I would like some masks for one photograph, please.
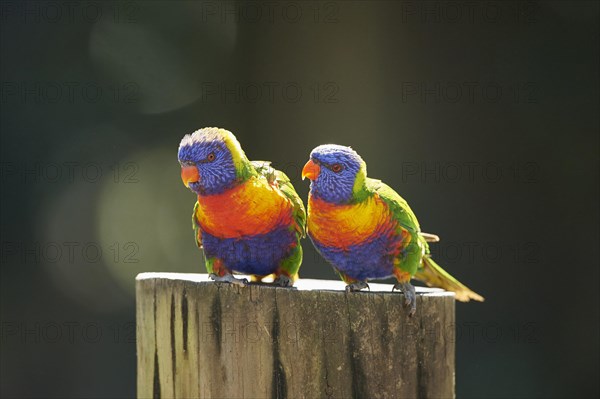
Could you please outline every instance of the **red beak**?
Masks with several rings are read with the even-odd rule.
[[[311,180],[315,180],[318,176],[320,172],[320,166],[314,162],[313,162],[311,158],[305,165],[302,171],[302,179],[307,178]]]
[[[183,183],[186,187],[189,187],[189,184],[194,182],[198,182],[200,179],[200,177],[196,166],[183,166],[181,170],[181,176]]]

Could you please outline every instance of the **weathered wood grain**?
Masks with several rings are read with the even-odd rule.
[[[417,288],[417,314],[409,319],[400,292],[391,293],[391,285],[371,283],[371,292],[345,293],[343,282],[300,279],[292,289],[253,285],[244,288],[210,281],[205,274],[144,273],[137,276],[137,310],[138,398],[454,398],[454,360],[455,318],[454,295],[440,290]]]

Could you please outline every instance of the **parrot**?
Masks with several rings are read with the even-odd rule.
[[[438,236],[421,232],[416,216],[407,203],[397,192],[381,181],[367,177],[366,164],[357,152],[350,147],[328,143],[313,149],[302,171],[302,179],[308,178],[311,182],[307,207],[307,233],[315,248],[335,270],[346,284],[347,293],[369,288],[367,281],[371,279],[395,278],[397,282],[392,289],[402,291],[405,297],[404,305],[409,308],[409,316],[416,313],[416,293],[410,282],[412,278],[419,280],[428,285],[453,291],[457,300],[466,302],[470,300],[483,301],[483,297],[469,289],[444,270],[432,259],[428,243],[440,241]]]
[[[264,277],[272,275],[274,286],[291,287],[297,277],[303,254],[300,240],[306,236],[306,212],[303,202],[286,174],[273,168],[268,161],[249,161],[233,133],[222,128],[206,127],[184,136],[180,143],[178,154],[183,184],[198,196],[192,213],[192,225],[197,246],[204,251],[205,264],[210,279],[246,287],[248,279],[234,277],[234,272],[250,275],[252,282],[261,282]]]

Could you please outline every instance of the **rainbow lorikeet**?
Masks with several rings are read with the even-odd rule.
[[[430,285],[456,292],[456,299],[463,301],[475,300],[484,301],[482,297],[459,282],[432,260],[427,241],[439,241],[437,236],[421,232],[417,218],[405,200],[391,188],[379,180],[368,178],[365,162],[352,148],[338,145],[321,145],[311,152],[310,159],[303,168],[302,177],[311,179],[309,198],[307,228],[308,234],[319,253],[333,266],[347,286],[346,291],[357,291],[368,287],[367,280],[394,277],[399,281],[393,288],[402,291],[406,298],[405,304],[410,307],[410,316],[416,312],[416,297],[414,287],[409,283],[412,277]]]
[[[183,183],[198,196],[192,216],[196,242],[204,251],[206,267],[211,279],[246,286],[247,280],[233,277],[233,271],[251,275],[253,281],[261,281],[265,276],[275,274],[274,284],[284,286],[292,286],[302,260],[302,248],[299,240],[305,236],[306,212],[303,204],[287,176],[282,172],[271,167],[269,162],[259,161],[249,161],[234,135],[227,130],[209,127],[198,130],[182,139],[178,152]]]

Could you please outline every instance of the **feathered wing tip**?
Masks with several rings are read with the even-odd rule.
[[[423,259],[423,267],[418,270],[414,277],[414,278],[423,282],[428,286],[442,288],[448,291],[453,291],[456,295],[456,300],[463,302],[468,302],[472,300],[483,302],[484,298],[461,283],[444,270],[428,256],[424,256]]]
[[[426,242],[438,242],[440,241],[440,237],[434,234],[421,232],[419,234],[424,238]]]

